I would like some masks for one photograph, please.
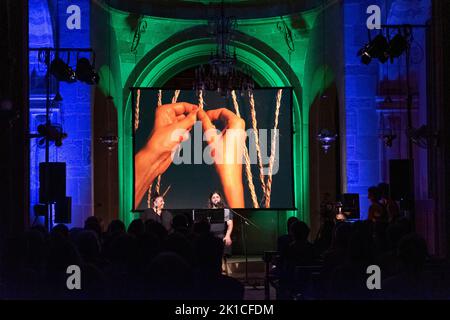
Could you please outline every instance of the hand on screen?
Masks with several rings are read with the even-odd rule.
[[[192,104],[181,102],[182,103],[177,103],[162,105],[156,109],[155,118],[153,129],[147,144],[148,149],[157,154],[158,158],[162,160],[158,174],[161,174],[165,172],[172,161],[172,154],[176,148],[180,145],[180,143],[188,138],[188,131],[190,131],[197,119],[198,106]]]
[[[227,203],[232,208],[245,208],[243,183],[242,180],[242,166],[245,143],[246,136],[245,127],[245,121],[230,110],[225,108],[221,108],[207,111],[199,110],[198,117],[202,124],[210,151],[211,157],[214,161],[215,166],[221,181]],[[226,128],[219,134],[212,123],[212,121],[222,120]]]
[[[172,156],[177,147],[189,137],[189,132],[197,119],[198,106],[184,102],[180,102],[158,106],[156,110],[153,129],[145,146],[136,154],[135,161],[135,180],[136,184],[135,197],[135,206],[138,206],[149,186],[157,176],[165,172],[172,162]]]

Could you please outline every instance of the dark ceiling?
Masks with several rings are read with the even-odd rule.
[[[102,0],[107,4],[119,10],[140,14],[160,17],[186,19],[208,19],[215,16],[220,12],[221,0]],[[312,9],[330,0],[246,0],[224,0],[225,11],[227,16],[233,16],[239,19],[245,19],[275,17],[304,11]]]

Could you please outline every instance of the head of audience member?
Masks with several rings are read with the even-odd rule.
[[[94,216],[90,216],[85,220],[84,229],[87,230],[91,230],[95,232],[100,239],[102,232],[101,224],[98,218]]]
[[[168,236],[168,232],[165,227],[161,224],[153,220],[150,219],[145,222],[145,232],[148,233],[153,234],[157,236],[160,242],[164,241],[167,237]]]
[[[287,224],[287,228],[288,234],[290,229],[290,228],[293,223],[300,221],[297,217],[293,217],[293,216],[289,218],[288,217]]]
[[[112,250],[109,254],[109,259],[110,257],[112,263],[123,266],[128,267],[132,266],[136,263],[137,259],[138,248],[137,243],[135,237],[132,236],[126,233],[122,233],[114,238],[111,245]]]
[[[290,225],[289,234],[291,235],[295,242],[307,242],[308,237],[310,232],[310,228],[307,225],[307,224],[302,221],[295,221]]]
[[[206,218],[203,218],[198,221],[194,223],[193,228],[193,233],[197,235],[205,235],[210,233],[211,227],[210,223],[209,222]]]
[[[181,257],[177,254],[172,252],[161,252],[153,259],[148,268],[148,276],[146,279],[148,283],[150,298],[155,299],[169,300],[188,299],[190,296],[190,290],[192,286],[192,270],[189,264]]]
[[[136,236],[134,237],[139,237],[143,235],[145,232],[145,225],[142,219],[134,219],[130,224],[127,231],[130,234]]]
[[[35,230],[39,232],[45,236],[43,237],[47,237],[48,233],[48,232],[45,226],[44,226],[40,224],[35,224],[37,225],[34,225],[29,229],[34,230]]]
[[[379,183],[377,187],[379,191],[380,194],[380,198],[385,200],[390,198],[390,188],[389,184],[385,183]]]
[[[82,261],[81,256],[76,248],[69,239],[65,238],[59,234],[54,234],[50,239],[48,243],[47,266],[47,274],[51,277],[53,275],[58,276],[65,275],[67,267],[71,265],[76,265],[80,266]]]
[[[76,238],[76,245],[81,256],[85,262],[92,263],[96,262],[100,255],[100,245],[98,237],[96,232],[91,230],[84,230],[80,232]]]
[[[223,208],[225,207],[221,193],[218,191],[213,191],[209,196],[208,207],[211,208]]]
[[[164,244],[164,249],[167,251],[174,252],[184,259],[188,262],[192,262],[193,258],[193,249],[191,243],[183,233],[175,232],[168,236]]]
[[[188,234],[187,233],[189,229],[189,222],[187,217],[183,214],[180,214],[173,217],[172,223],[172,227],[174,231],[179,232],[184,234]]]
[[[108,234],[113,235],[115,235],[125,233],[125,224],[120,220],[112,220],[108,227]]]
[[[52,235],[56,233],[57,233],[64,237],[65,238],[69,238],[69,231],[68,227],[64,224],[58,224],[52,228],[51,233]]]
[[[161,250],[163,248],[163,244],[160,240],[155,234],[151,233],[144,233],[138,240],[139,255],[138,259],[140,259],[141,263],[141,267],[145,268]]]
[[[380,192],[377,186],[372,186],[368,188],[368,198],[372,203],[379,202],[380,200]]]

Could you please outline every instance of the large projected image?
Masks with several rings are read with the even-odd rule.
[[[271,88],[248,91],[233,91],[226,95],[213,91],[173,90],[162,90],[150,88],[133,88],[134,168],[134,210],[144,210],[150,207],[150,199],[154,194],[164,195],[165,207],[169,209],[201,209],[207,207],[209,195],[216,190],[224,196],[225,206],[236,209],[252,208],[271,209],[294,209],[292,150],[292,88]]]

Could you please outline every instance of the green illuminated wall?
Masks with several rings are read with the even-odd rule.
[[[174,75],[188,68],[207,62],[210,53],[215,47],[207,32],[207,20],[185,20],[169,19],[146,16],[147,30],[142,34],[136,55],[130,52],[134,32],[127,23],[128,13],[105,7],[97,3],[93,10],[96,17],[103,19],[108,28],[97,28],[93,34],[96,50],[104,51],[109,48],[99,59],[103,76],[100,85],[105,94],[112,93],[117,110],[119,143],[118,149],[119,163],[119,212],[120,218],[128,224],[134,217],[131,211],[133,190],[132,163],[132,139],[130,91],[129,87],[135,86],[160,87]],[[310,35],[320,10],[313,10],[282,18],[292,30],[295,47],[295,51],[289,54],[284,36],[276,26],[282,21],[280,17],[238,21],[238,33],[234,39],[234,43],[239,60],[251,68],[256,82],[263,86],[292,86],[294,90],[293,100],[294,138],[294,179],[297,211],[284,213],[285,218],[295,215],[306,222],[310,222],[309,209],[309,191],[308,122],[309,106],[320,86],[317,82],[305,84],[303,79],[310,79],[321,70],[326,70],[324,66],[307,65],[307,57],[311,55],[310,49],[312,41]]]

